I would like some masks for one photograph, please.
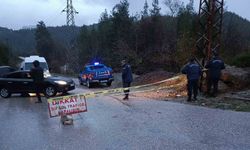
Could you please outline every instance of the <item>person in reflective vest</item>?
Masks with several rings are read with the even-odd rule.
[[[127,88],[130,87],[131,83],[133,80],[132,72],[131,67],[126,61],[127,60],[123,60],[121,61],[122,67],[122,78],[123,88]],[[129,89],[125,89],[127,90],[124,90],[125,96],[123,99],[124,100],[128,100],[129,98]]]

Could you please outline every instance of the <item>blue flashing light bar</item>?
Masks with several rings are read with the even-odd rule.
[[[99,65],[99,62],[95,62],[94,65]]]

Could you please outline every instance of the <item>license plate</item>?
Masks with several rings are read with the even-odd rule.
[[[74,86],[73,82],[71,85],[70,83],[70,86]]]
[[[102,80],[99,82],[103,83],[107,82],[107,80]]]

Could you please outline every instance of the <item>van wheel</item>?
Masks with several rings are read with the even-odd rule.
[[[47,97],[51,97],[55,96],[57,92],[56,91],[55,87],[53,86],[47,86],[45,89],[45,96]]]
[[[7,88],[1,88],[0,91],[0,96],[4,98],[7,98],[11,96],[11,94]]]

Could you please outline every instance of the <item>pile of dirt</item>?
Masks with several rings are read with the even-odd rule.
[[[136,78],[134,80],[132,84],[134,86],[138,85],[142,85],[146,84],[153,83],[163,80],[173,77],[175,75],[177,75],[175,73],[163,71],[155,71],[153,72],[152,72],[139,76]]]
[[[222,77],[223,82],[219,81],[219,93],[220,93],[218,97],[208,97],[199,92],[198,101],[186,102],[187,95],[186,86],[186,80],[182,79],[180,83],[184,83],[183,84],[174,88],[164,88],[157,90],[130,94],[136,97],[146,97],[151,99],[158,100],[172,101],[207,107],[240,111],[250,112],[250,92],[249,88],[250,74],[249,70],[230,66],[226,66],[226,70],[223,70]],[[163,71],[156,71],[137,77],[134,81],[134,85],[141,85],[150,83],[154,83],[160,81],[176,76],[176,74]],[[176,83],[170,83],[169,81],[170,85],[159,84],[159,87],[163,86],[167,87],[171,85]],[[239,92],[233,92],[237,90]],[[179,82],[175,84],[179,84]],[[229,87],[228,85],[229,82]]]
[[[157,75],[152,78],[151,76],[151,82],[143,82],[143,78],[147,81],[148,81],[147,75],[152,75],[155,74],[155,72],[144,76],[144,78],[139,77],[140,80],[138,80],[144,83],[145,84],[150,83],[154,83],[159,81],[163,81],[154,85],[153,85],[149,88],[153,89],[150,91],[134,93],[133,95],[139,97],[145,97],[157,100],[165,100],[169,98],[175,98],[182,97],[187,95],[186,87],[187,83],[187,80],[185,75],[178,75],[170,74],[167,72],[160,72],[159,74],[157,71],[156,74]],[[161,80],[157,80],[157,78],[155,77],[157,77],[161,78]],[[166,81],[166,76],[169,76],[169,79],[168,77]]]
[[[250,83],[250,70],[248,69],[240,68],[236,68],[238,67],[226,65],[226,69],[222,71],[222,74],[221,78],[225,83],[231,87],[236,89],[240,89],[248,87]]]

